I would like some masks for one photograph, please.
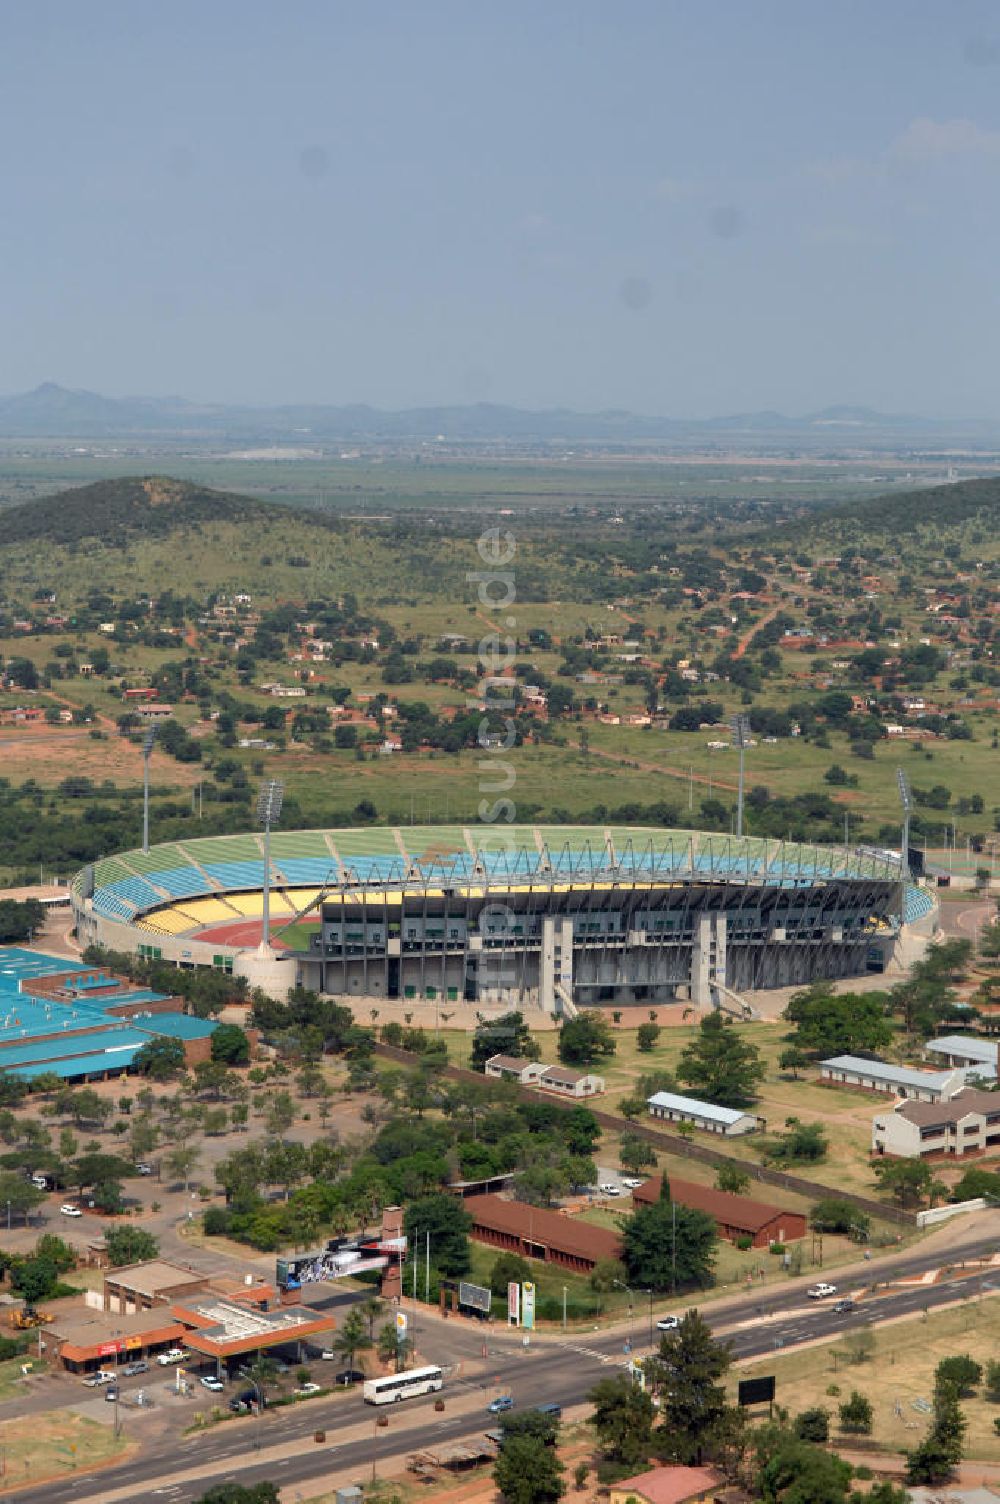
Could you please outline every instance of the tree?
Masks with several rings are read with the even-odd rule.
[[[767,1145],[767,1156],[774,1161],[817,1162],[825,1158],[828,1150],[828,1142],[823,1125],[817,1122],[801,1123],[797,1117],[789,1117],[786,1121],[787,1131],[782,1135],[778,1135]]]
[[[359,1304],[358,1309],[367,1323],[368,1329],[369,1346],[374,1340],[374,1326],[376,1321],[385,1311],[385,1302],[374,1294],[367,1297]]]
[[[870,1229],[870,1217],[850,1202],[836,1197],[828,1197],[816,1202],[812,1207],[809,1218],[810,1224],[817,1232],[845,1234],[859,1242],[867,1239]]]
[[[272,1096],[269,1101],[266,1114],[266,1124],[268,1132],[274,1136],[279,1136],[287,1131],[293,1124],[295,1117],[295,1106],[289,1091],[279,1091]]]
[[[845,1504],[851,1471],[849,1464],[819,1447],[785,1432],[771,1451],[759,1478],[760,1496],[764,1504]]]
[[[885,995],[878,993],[835,993],[828,981],[817,981],[807,988],[793,995],[784,1016],[796,1026],[791,1046],[813,1057],[844,1053],[873,1052],[886,1048],[891,1042],[893,1034],[892,1023],[887,1013]]]
[[[707,1324],[696,1310],[688,1310],[675,1332],[664,1334],[654,1368],[662,1394],[660,1439],[671,1459],[683,1463],[700,1463],[709,1434],[726,1410],[724,1376],[732,1361],[729,1346],[715,1341]]]
[[[413,1247],[418,1236],[422,1245],[429,1233],[431,1255],[434,1266],[444,1275],[454,1277],[466,1274],[472,1264],[467,1235],[472,1225],[472,1218],[460,1199],[444,1193],[436,1193],[414,1199],[406,1208],[404,1223],[405,1231]]]
[[[654,1049],[661,1032],[659,1025],[653,1022],[647,1022],[640,1025],[636,1032],[636,1039],[637,1047],[640,1052],[649,1053]]]
[[[220,1023],[215,1028],[211,1036],[211,1060],[231,1066],[239,1066],[248,1065],[250,1058],[250,1043],[246,1034],[238,1025],[230,1023]]]
[[[509,1283],[520,1283],[531,1278],[531,1270],[528,1261],[520,1255],[513,1252],[500,1253],[490,1271],[489,1282],[491,1293],[500,1298],[506,1298]]]
[[[746,1105],[754,1100],[758,1083],[764,1078],[765,1068],[756,1046],[745,1040],[721,1012],[712,1012],[701,1019],[698,1036],[682,1051],[677,1071],[678,1078],[697,1090],[716,1105],[736,1107]]]
[[[953,1385],[957,1398],[966,1398],[972,1396],[977,1386],[981,1383],[983,1375],[982,1365],[967,1354],[949,1356],[941,1360],[935,1371],[935,1385],[939,1387],[948,1384]]]
[[[656,1154],[651,1144],[637,1133],[626,1131],[621,1134],[619,1150],[619,1162],[627,1169],[635,1172],[656,1164]]]
[[[903,1207],[916,1205],[927,1196],[934,1177],[930,1165],[920,1160],[900,1159],[880,1161],[874,1165],[873,1170],[882,1190],[889,1191],[895,1200]]]
[[[839,1422],[841,1430],[851,1434],[870,1435],[873,1428],[873,1407],[871,1401],[857,1390],[853,1390],[848,1400],[839,1406]]]
[[[986,1367],[986,1380],[984,1392],[984,1398],[993,1403],[1000,1403],[1000,1361],[990,1360]]]
[[[0,1209],[9,1206],[12,1214],[24,1217],[26,1224],[32,1211],[46,1199],[46,1192],[35,1186],[21,1175],[13,1172],[0,1173]]]
[[[591,1420],[597,1435],[602,1454],[609,1461],[632,1468],[646,1462],[652,1445],[653,1422],[655,1413],[651,1396],[622,1374],[600,1380],[586,1396],[593,1407]]]
[[[159,1250],[158,1240],[151,1234],[142,1228],[126,1224],[105,1230],[104,1238],[110,1266],[115,1268],[154,1259],[158,1256]]]
[[[111,1114],[112,1109],[111,1104],[99,1096],[93,1089],[84,1088],[71,1093],[67,1099],[62,1099],[62,1104],[70,1113],[78,1128],[87,1123],[103,1124]]]
[[[718,1190],[731,1194],[744,1194],[749,1186],[750,1182],[750,1177],[748,1173],[735,1165],[722,1165],[716,1170],[715,1185]]]
[[[510,1504],[554,1504],[566,1492],[563,1477],[565,1469],[554,1448],[536,1436],[516,1434],[505,1438],[497,1457],[493,1472],[493,1479],[500,1494]]]
[[[548,1446],[555,1445],[560,1427],[560,1417],[536,1408],[527,1408],[507,1413],[503,1425],[504,1446],[510,1437],[525,1435],[535,1437]]]
[[[169,1176],[184,1183],[185,1193],[189,1190],[191,1178],[200,1161],[201,1151],[196,1143],[180,1142],[163,1156],[163,1166]]]
[[[599,1059],[610,1058],[616,1053],[616,1041],[604,1016],[595,1010],[583,1010],[575,1017],[564,1021],[559,1032],[558,1043],[559,1059],[566,1065],[589,1066]]]
[[[59,1271],[54,1260],[46,1255],[34,1255],[15,1264],[11,1271],[11,1280],[13,1288],[21,1297],[29,1310],[34,1310],[38,1302],[46,1298],[55,1288],[58,1282]]]
[[[132,1069],[137,1072],[157,1081],[167,1081],[179,1075],[185,1068],[184,1044],[178,1039],[163,1037],[155,1037],[140,1047],[133,1059]]]
[[[117,1214],[125,1210],[121,1182],[115,1179],[104,1179],[92,1186],[90,1198],[95,1208],[107,1215]]]
[[[513,1011],[488,1021],[479,1017],[473,1036],[470,1061],[472,1069],[481,1071],[488,1059],[497,1054],[502,1054],[517,1058],[530,1058],[533,1051],[533,1043],[530,1032],[521,1012]]]
[[[906,1479],[907,1484],[937,1486],[949,1480],[961,1459],[966,1423],[959,1406],[957,1393],[953,1385],[946,1383],[936,1383],[933,1400],[933,1415],[927,1434],[914,1450],[906,1453],[907,1462]]]
[[[70,1184],[75,1185],[82,1194],[87,1187],[93,1187],[111,1182],[118,1182],[134,1173],[133,1167],[125,1160],[117,1156],[96,1152],[83,1154],[67,1168],[67,1176]]]
[[[778,1063],[781,1070],[790,1072],[794,1078],[798,1080],[798,1073],[802,1070],[807,1068],[811,1062],[811,1057],[806,1051],[797,1045],[792,1045],[781,1052]]]
[[[372,1346],[372,1341],[367,1330],[364,1316],[357,1307],[352,1307],[345,1317],[340,1328],[331,1339],[331,1346],[344,1358],[349,1369],[353,1369],[355,1356],[358,1350]]]
[[[631,1286],[662,1291],[693,1285],[706,1286],[712,1281],[717,1235],[715,1220],[705,1212],[661,1199],[655,1203],[639,1207],[625,1223],[622,1242],[623,1256]]]

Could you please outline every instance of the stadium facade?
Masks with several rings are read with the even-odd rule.
[[[272,991],[296,982],[336,996],[538,1006],[552,1013],[578,1007],[682,999],[701,1005],[739,1003],[744,992],[886,970],[912,931],[931,931],[935,911],[931,895],[905,882],[895,853],[666,830],[550,827],[407,827],[273,833],[269,876],[272,937],[284,958],[273,964],[257,948],[265,882],[262,840],[254,835],[185,840],[104,860],[78,874],[72,891],[79,938],[188,965],[209,965],[242,975]]]

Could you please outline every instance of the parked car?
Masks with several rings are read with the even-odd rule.
[[[149,1371],[149,1365],[147,1361],[143,1360],[135,1360],[121,1367],[120,1372],[122,1376],[133,1376],[142,1374]]]
[[[634,1177],[622,1177],[620,1183],[623,1188],[630,1190],[634,1190],[640,1187],[643,1182],[639,1179]]]
[[[348,1369],[337,1373],[334,1377],[334,1384],[345,1387],[357,1383],[363,1383],[366,1377],[363,1371],[352,1369]]]
[[[836,1301],[831,1309],[838,1314],[851,1312],[856,1309],[856,1302],[850,1298],[843,1298]]]
[[[200,1384],[207,1389],[213,1392],[220,1392],[224,1390],[225,1386],[223,1382],[216,1375],[200,1375]]]
[[[81,1217],[83,1214],[81,1209],[76,1205],[69,1203],[63,1203],[59,1209],[62,1215],[73,1217]]]
[[[317,1394],[322,1392],[322,1386],[314,1382],[310,1381],[295,1388],[294,1394],[303,1397]]]
[[[37,1189],[49,1190],[49,1183],[46,1176],[40,1173],[31,1175],[31,1182]]]
[[[599,1189],[602,1194],[608,1196],[616,1197],[621,1195],[621,1187],[617,1184],[605,1183],[600,1185]]]
[[[513,1409],[514,1403],[513,1398],[510,1394],[499,1396],[490,1402],[488,1408],[489,1412],[493,1414],[499,1414]]]
[[[156,1360],[157,1364],[164,1366],[168,1366],[182,1362],[186,1356],[183,1350],[175,1347],[168,1350],[157,1355]]]
[[[154,1173],[153,1168],[149,1163],[142,1162],[136,1164],[135,1169],[137,1174],[141,1176],[150,1176]]]
[[[114,1383],[115,1379],[115,1375],[113,1371],[99,1369],[92,1374],[86,1377],[83,1382],[86,1387],[99,1387],[105,1385]]]
[[[119,1393],[117,1387],[113,1386],[105,1390],[104,1398],[106,1402],[116,1402],[119,1397]]]
[[[675,1315],[667,1315],[657,1320],[656,1325],[658,1331],[669,1331],[676,1330],[680,1324],[680,1319]]]
[[[229,1401],[229,1409],[235,1413],[244,1413],[259,1403],[265,1408],[267,1404],[266,1396],[262,1395],[258,1397],[257,1391],[251,1389],[247,1389],[240,1392]]]
[[[829,1298],[837,1293],[837,1287],[832,1284],[821,1282],[807,1289],[807,1298],[818,1300]]]

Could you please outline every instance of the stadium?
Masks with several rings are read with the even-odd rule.
[[[242,976],[276,995],[297,983],[340,997],[530,1006],[569,1015],[579,1007],[677,999],[747,1011],[743,993],[878,972],[903,964],[910,939],[933,932],[936,910],[930,894],[904,880],[898,854],[674,830],[553,826],[505,828],[424,826],[273,832],[266,873],[264,835],[249,834],[177,841],[104,859],[76,875],[71,892],[79,940],[184,965],[209,966]],[[262,944],[266,910],[271,946]]]

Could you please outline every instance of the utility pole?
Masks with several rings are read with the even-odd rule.
[[[280,816],[283,799],[283,784],[276,780],[270,780],[261,785],[257,803],[257,823],[264,827],[264,871],[263,894],[263,916],[261,940],[257,955],[269,958],[272,954],[270,944],[270,837],[272,824],[276,824]]]
[[[733,743],[739,751],[738,797],[736,827],[736,838],[743,838],[744,791],[744,769],[745,751],[749,738],[750,728],[749,717],[742,712],[732,718],[731,724]]]
[[[430,1271],[430,1236],[429,1229],[426,1233],[425,1252],[425,1303],[429,1305]]]

